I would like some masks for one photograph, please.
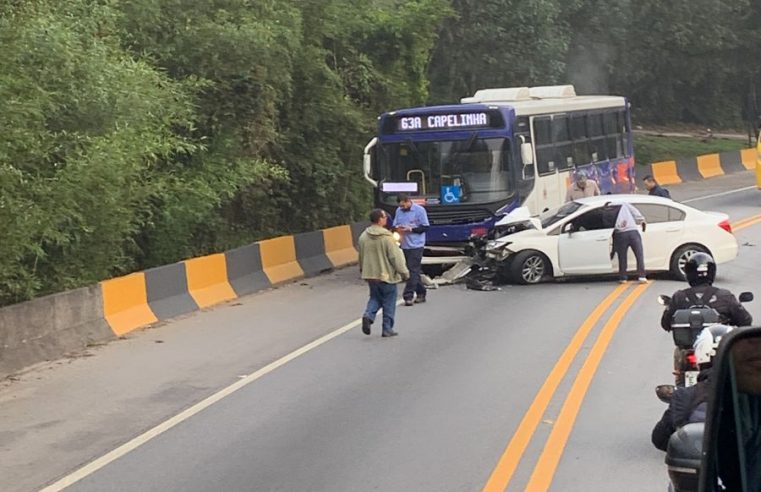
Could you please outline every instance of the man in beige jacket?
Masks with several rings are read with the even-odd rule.
[[[409,273],[402,250],[396,242],[392,234],[386,227],[388,217],[382,209],[374,209],[370,214],[371,225],[362,233],[359,239],[359,266],[362,279],[367,281],[369,288],[369,300],[362,318],[362,330],[364,334],[369,335],[377,313],[381,308],[383,312],[383,322],[382,337],[395,337],[398,333],[393,330],[397,298],[397,284],[409,278]]]
[[[568,202],[586,197],[597,196],[601,194],[599,187],[595,181],[588,179],[586,171],[581,170],[576,173],[574,182],[568,189],[566,198],[566,202]]]

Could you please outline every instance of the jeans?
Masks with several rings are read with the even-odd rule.
[[[378,311],[383,309],[383,332],[386,333],[393,331],[397,297],[397,285],[374,280],[368,281],[369,289],[369,298],[365,312],[363,316],[364,317],[374,321]]]
[[[424,248],[418,248],[414,249],[403,249],[407,267],[409,271],[410,275],[405,287],[403,294],[403,299],[407,301],[413,300],[416,293],[419,298],[425,298],[427,292],[420,279],[422,267],[422,261]]]
[[[621,279],[626,279],[628,266],[627,265],[627,256],[629,247],[633,250],[636,260],[638,277],[645,277],[645,271],[642,240],[640,233],[636,230],[613,233],[613,248],[618,257],[619,267],[619,275]]]

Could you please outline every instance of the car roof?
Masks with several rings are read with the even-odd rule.
[[[658,196],[635,194],[612,194],[608,195],[601,195],[576,199],[575,201],[583,205],[596,206],[607,203],[615,204],[625,202],[649,203],[674,206],[678,208],[684,208],[684,206],[675,202],[671,199]]]

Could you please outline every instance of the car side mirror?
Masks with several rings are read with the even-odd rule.
[[[668,306],[671,302],[671,298],[669,296],[665,295],[659,295],[658,298],[658,303],[664,306]]]
[[[728,490],[761,490],[761,398],[761,327],[734,329],[722,338],[713,363],[712,383],[708,398],[708,411],[702,448],[703,452],[699,481],[700,491]]]
[[[567,223],[562,227],[561,232],[565,233],[572,234],[575,230],[574,224],[572,222],[568,222],[570,223]]]
[[[739,295],[739,301],[744,303],[745,302],[750,302],[754,300],[754,295],[750,292],[744,292]]]

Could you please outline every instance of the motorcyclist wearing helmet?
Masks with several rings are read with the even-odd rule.
[[[706,418],[707,397],[709,393],[709,382],[712,364],[722,337],[731,331],[734,327],[720,324],[716,324],[703,329],[698,336],[693,346],[698,366],[700,370],[697,384],[687,387],[679,387],[675,388],[668,407],[661,419],[655,426],[652,432],[651,441],[658,450],[666,451],[670,436],[681,427],[689,423],[705,422]]]
[[[752,317],[731,292],[725,289],[721,289],[713,286],[716,273],[716,264],[711,256],[705,253],[695,253],[687,262],[685,266],[685,274],[691,288],[675,291],[671,301],[664,311],[661,321],[662,328],[667,331],[671,331],[671,323],[675,312],[680,309],[687,309],[699,304],[715,309],[721,317],[723,323],[735,326],[749,326],[752,322]]]

